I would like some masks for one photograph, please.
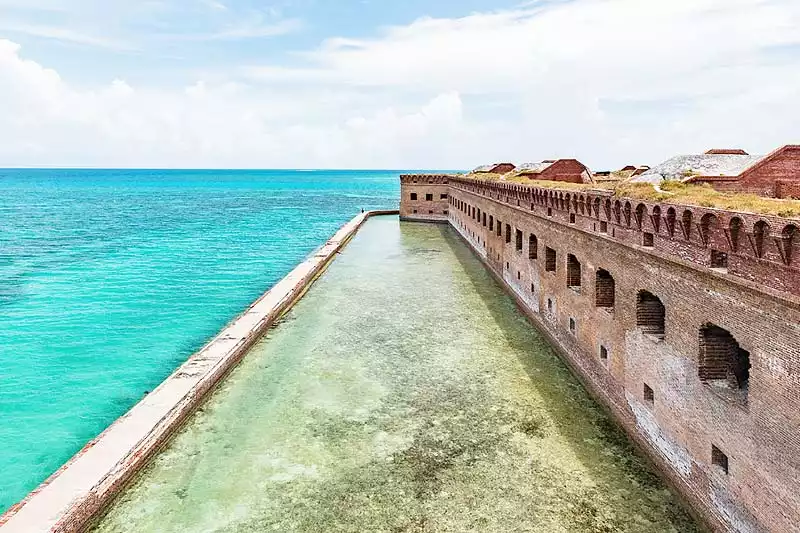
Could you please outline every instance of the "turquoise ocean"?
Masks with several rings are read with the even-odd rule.
[[[400,171],[181,171],[131,170],[0,170],[0,513],[27,494],[107,426],[134,405],[234,317],[362,209],[398,208]]]

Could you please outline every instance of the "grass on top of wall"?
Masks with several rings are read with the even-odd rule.
[[[533,180],[524,176],[512,175],[483,174],[466,176],[473,178],[519,184],[542,188],[569,191],[581,191],[585,192],[603,190],[612,191],[615,197],[639,199],[645,201],[692,205],[711,208],[776,216],[787,218],[800,218],[800,200],[768,198],[746,193],[726,193],[717,191],[707,184],[693,184],[676,181],[665,181],[660,185],[661,190],[656,190],[650,183],[634,183],[627,180],[617,181],[607,181],[590,184],[584,184],[539,180]]]

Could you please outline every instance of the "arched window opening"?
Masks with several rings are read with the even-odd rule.
[[[654,233],[658,234],[660,230],[661,216],[661,210],[660,206],[654,206],[652,212],[650,216],[651,221],[654,231]]]
[[[529,259],[534,260],[538,259],[538,240],[535,234],[530,234],[529,239]]]
[[[613,213],[614,215],[614,219],[616,224],[620,224],[621,220],[621,203],[617,200],[614,205]]]
[[[645,205],[641,203],[637,205],[635,212],[635,220],[637,228],[641,230],[643,225],[644,220],[647,210]]]
[[[630,202],[626,202],[624,206],[623,213],[626,226],[630,227],[631,223],[632,209]]]
[[[593,204],[594,216],[598,218],[600,217],[600,210],[601,202],[600,198],[595,198],[593,202]]]
[[[691,236],[692,214],[691,210],[684,210],[681,221],[681,226],[684,238],[689,241]]]
[[[609,309],[614,307],[615,303],[615,282],[613,276],[607,271],[603,269],[598,269],[596,276],[596,281],[595,285],[596,293],[596,307]]]
[[[730,220],[728,231],[727,234],[729,242],[729,246],[734,253],[738,252],[739,244],[739,239],[741,232],[742,224],[742,219],[738,217],[735,217]]]
[[[670,237],[674,237],[676,222],[676,210],[671,207],[667,209],[666,222],[667,231]]]
[[[707,246],[711,240],[712,234],[717,229],[718,225],[718,219],[714,214],[708,213],[701,218],[700,229],[700,235],[702,243]]]
[[[665,308],[660,299],[651,293],[645,290],[638,292],[636,313],[637,317],[637,326],[641,329],[643,333],[663,338],[665,334]]]
[[[580,290],[581,284],[581,264],[573,254],[568,254],[567,259],[567,287],[574,290]]]
[[[756,256],[760,258],[763,257],[765,249],[765,241],[769,234],[769,227],[767,223],[763,221],[759,221],[754,225],[753,236],[753,246]]]
[[[781,252],[782,259],[787,266],[791,264],[792,258],[792,254],[795,242],[797,240],[798,230],[797,225],[791,224],[784,227],[782,231],[781,237],[779,242],[780,244],[779,248]]]
[[[700,330],[699,345],[700,349],[698,373],[701,380],[716,387],[746,391],[749,383],[750,359],[750,353],[742,348],[730,332],[713,324],[706,324]]]
[[[612,217],[612,207],[611,200],[607,198],[604,204],[604,208],[606,219],[610,221]]]

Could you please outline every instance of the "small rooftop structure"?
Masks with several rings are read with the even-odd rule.
[[[782,198],[787,197],[800,198],[800,145],[786,145],[766,155],[749,155],[746,151],[739,149],[712,149],[703,154],[676,156],[635,177],[633,181],[650,183],[657,185],[664,181],[678,181],[688,183],[706,183],[718,190],[728,192],[742,192],[756,194],[761,196]]]
[[[575,183],[594,183],[591,171],[583,164],[575,159],[559,159],[557,160],[546,160],[536,163],[529,163],[521,165],[517,170],[517,175],[523,177],[527,177],[534,180],[540,180],[557,181]]]
[[[470,173],[477,174],[506,174],[515,170],[516,166],[511,163],[494,163],[496,164],[485,165],[479,166]]]
[[[749,155],[745,150],[739,149],[711,149],[704,153],[710,155]]]

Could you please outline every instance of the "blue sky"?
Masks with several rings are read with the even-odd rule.
[[[285,0],[274,2],[247,0],[0,0],[0,166],[285,167],[462,168],[497,160],[529,161],[562,156],[577,157],[596,168],[656,162],[675,154],[736,145],[757,153],[800,140],[800,3],[795,0],[673,0],[664,3],[635,0],[561,0],[516,2],[500,0]]]

